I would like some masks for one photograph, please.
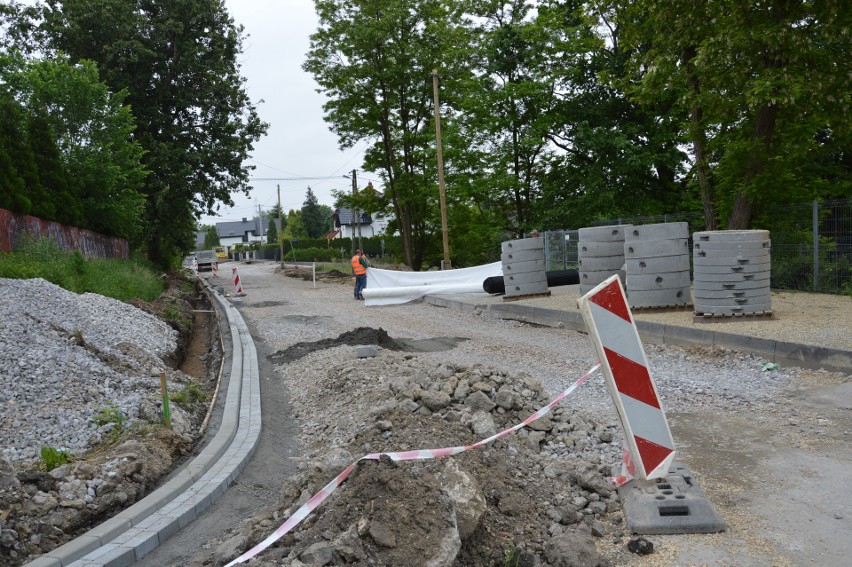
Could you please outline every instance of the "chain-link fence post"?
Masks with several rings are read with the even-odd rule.
[[[819,291],[819,208],[818,200],[813,200],[812,204],[813,250],[813,285],[814,291]]]

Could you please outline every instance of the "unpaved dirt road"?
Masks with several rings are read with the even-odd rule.
[[[848,375],[803,371],[793,373],[777,398],[752,404],[678,408],[667,411],[679,453],[678,460],[687,464],[729,528],[726,532],[711,535],[647,536],[656,546],[655,554],[641,557],[627,552],[624,542],[601,537],[597,548],[616,565],[723,565],[740,566],[847,565],[852,554],[852,455],[848,440],[852,425],[852,388]],[[385,328],[391,336],[412,338],[459,337],[462,328],[465,340],[445,356],[527,369],[532,375],[554,373],[550,365],[557,363],[572,377],[594,360],[586,336],[571,331],[513,324],[505,349],[494,347],[494,338],[504,334],[506,323],[484,318],[473,331],[467,319],[475,317],[421,304],[373,308],[352,301],[349,285],[319,284],[283,277],[272,263],[239,266],[246,297],[240,310],[252,331],[260,356],[264,427],[257,455],[232,487],[204,516],[140,562],[144,566],[179,565],[204,552],[207,542],[222,535],[277,496],[283,479],[293,474],[300,450],[294,440],[300,424],[293,419],[288,394],[281,382],[273,379],[275,368],[266,356],[300,341],[332,337],[360,325]],[[512,359],[513,347],[534,349],[539,362]],[[712,369],[715,357],[735,356],[730,353],[708,353],[701,364]],[[695,368],[691,352],[683,364],[684,379]],[[281,326],[283,317],[302,318],[300,322]],[[222,278],[213,284],[228,288],[228,282]]]

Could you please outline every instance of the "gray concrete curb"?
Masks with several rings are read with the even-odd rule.
[[[208,288],[208,294],[218,302],[226,316],[233,344],[233,357],[221,426],[212,440],[197,456],[165,484],[143,499],[114,517],[64,545],[40,556],[25,565],[29,567],[103,566],[114,567],[129,566],[155,549],[167,539],[193,521],[219,497],[239,474],[255,451],[261,430],[261,412],[257,353],[246,323],[234,306],[212,290],[207,282],[202,280]]]
[[[783,366],[792,366],[848,373],[852,372],[852,352],[843,350],[774,340],[709,330],[640,321],[636,321],[637,329],[643,341],[650,344],[665,344],[679,346],[711,346],[751,353]],[[423,300],[428,304],[468,312],[487,312],[499,318],[522,321],[546,326],[576,330],[586,332],[586,327],[580,313],[535,307],[518,303],[493,304],[477,302],[474,296],[468,301],[458,296],[426,295]]]

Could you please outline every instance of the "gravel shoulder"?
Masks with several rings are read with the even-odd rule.
[[[852,494],[839,488],[851,482],[849,437],[852,400],[849,375],[791,368],[763,372],[761,358],[722,349],[688,348],[648,345],[645,350],[670,421],[679,453],[728,525],[728,531],[715,535],[651,536],[657,552],[644,558],[627,552],[622,513],[617,510],[596,517],[605,527],[605,534],[596,540],[599,554],[614,565],[822,565],[843,563],[852,551],[849,541]],[[564,389],[596,361],[585,334],[497,319],[485,313],[462,313],[419,303],[367,308],[351,299],[350,285],[313,283],[284,277],[273,263],[239,265],[245,294],[240,310],[266,352],[279,352],[299,342],[326,340],[361,326],[385,329],[391,337],[417,340],[450,339],[456,346],[450,350],[418,353],[412,360],[426,373],[443,364],[462,369],[475,365],[498,369],[508,375],[532,375],[550,396]],[[373,428],[376,407],[383,403],[380,392],[359,389],[354,382],[333,382],[354,390],[315,390],[311,385],[346,373],[376,379],[400,366],[398,355],[384,351],[370,363],[374,370],[360,375],[352,347],[338,347],[274,369],[275,376],[263,378],[263,388],[285,388],[293,405],[302,457],[297,460],[302,471],[331,445],[354,440],[363,428]],[[720,330],[793,340],[814,340],[813,344],[848,349],[848,298],[773,293],[774,320],[709,323]],[[620,461],[622,443],[616,417],[600,375],[561,403],[598,430],[616,429],[611,439],[570,446],[557,438],[541,450],[556,462],[599,462],[601,470]],[[240,528],[219,526],[223,530],[205,545],[206,555],[197,564],[223,559]],[[391,438],[384,450],[436,447],[428,431],[399,433]],[[259,538],[277,527],[272,517],[286,517],[286,505],[277,505],[279,513],[247,520],[242,526],[252,525]],[[637,313],[636,318],[691,325],[691,312]],[[529,303],[550,309],[574,306],[571,289]],[[292,564],[281,551],[263,565]],[[336,494],[314,514],[333,514]],[[517,517],[519,524],[548,523],[547,518]],[[494,447],[490,454],[512,450],[512,443]],[[829,325],[822,316],[823,309],[834,314]],[[337,404],[343,391],[350,404]],[[421,446],[394,446],[403,440]]]

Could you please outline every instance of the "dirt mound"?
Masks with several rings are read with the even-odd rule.
[[[609,468],[582,450],[603,438],[613,441],[612,431],[587,421],[570,407],[558,407],[528,428],[448,458],[393,462],[387,455],[378,460],[360,460],[345,482],[306,519],[253,561],[260,565],[399,565],[412,566],[546,565],[605,565],[596,552],[590,528],[608,512],[617,513],[621,506],[604,479]],[[310,361],[294,361],[281,371],[293,382],[293,402],[299,414],[312,416],[301,441],[311,454],[298,475],[285,481],[278,501],[245,522],[243,527],[208,545],[213,554],[196,556],[191,566],[225,563],[265,538],[355,460],[368,454],[446,447],[463,447],[522,421],[548,400],[539,382],[524,374],[513,375],[480,366],[424,365],[417,355],[385,351],[365,365],[353,365],[350,359],[338,361],[335,351],[326,351]],[[324,371],[303,382],[304,364]],[[565,452],[570,444],[573,458],[554,460],[554,452]],[[318,396],[322,392],[346,392],[345,396]]]
[[[278,351],[268,356],[271,361],[280,364],[295,361],[313,352],[339,346],[377,345],[382,348],[390,350],[401,351],[408,349],[407,345],[390,337],[387,332],[380,328],[374,329],[367,327],[359,327],[351,331],[346,332],[333,339],[325,339],[313,342],[303,342],[297,343],[284,350]]]
[[[323,273],[318,276],[324,279],[347,278],[351,278],[352,275],[340,271],[336,269],[333,269]]]

